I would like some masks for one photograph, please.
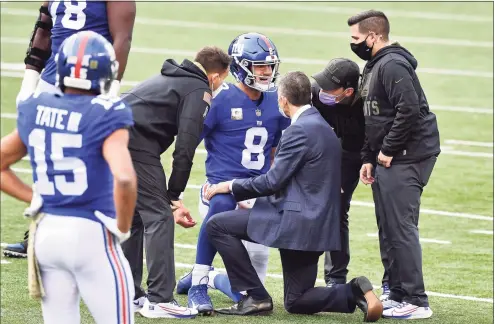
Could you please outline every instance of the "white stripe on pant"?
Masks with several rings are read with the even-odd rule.
[[[42,280],[46,295],[42,301],[44,324],[80,324],[80,312],[79,305],[81,296],[97,324],[134,324],[133,306],[134,288],[132,276],[129,265],[122,252],[120,245],[113,235],[101,224],[91,220],[78,217],[60,216],[47,214],[40,223],[36,233],[34,248],[40,268]]]

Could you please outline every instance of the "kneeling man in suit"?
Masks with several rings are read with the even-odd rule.
[[[274,163],[268,173],[248,179],[239,179],[214,185],[205,193],[208,200],[215,194],[232,192],[236,200],[240,201],[258,197],[252,209],[242,209],[215,214],[208,222],[206,228],[211,241],[223,259],[233,290],[248,292],[241,301],[230,308],[217,310],[218,313],[233,315],[251,315],[270,314],[273,309],[272,299],[256,274],[242,240],[254,242],[279,249],[282,263],[284,283],[284,306],[289,313],[310,314],[321,312],[353,313],[358,306],[364,313],[364,319],[369,322],[377,320],[381,317],[383,306],[373,292],[371,282],[365,277],[354,278],[347,284],[338,284],[331,287],[315,287],[319,257],[326,251],[340,250],[340,195],[341,145],[334,131],[311,104],[311,82],[303,72],[290,72],[281,79],[278,91],[279,112],[291,120],[291,124],[285,131],[277,148]]]

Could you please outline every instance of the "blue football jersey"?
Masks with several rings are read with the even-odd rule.
[[[278,111],[277,92],[264,92],[260,105],[251,99],[234,84],[224,83],[221,90],[213,100],[210,111],[206,116],[203,135],[207,156],[205,164],[207,180],[212,184],[237,178],[245,178],[259,175],[267,172],[270,167],[272,148],[277,146],[283,130],[290,125],[290,119],[283,117]]]
[[[78,95],[66,94],[62,96],[48,93],[42,93],[19,103],[17,125],[21,139],[27,148],[33,172],[33,180],[39,193],[44,201],[42,211],[47,213],[64,216],[77,216],[95,220],[94,211],[98,211],[115,219],[115,208],[113,198],[113,177],[109,167],[103,156],[102,147],[106,138],[118,129],[133,126],[132,110],[119,98],[111,99],[101,96]]]
[[[64,40],[74,34],[81,31],[93,31],[103,36],[111,43],[113,42],[109,29],[107,14],[106,1],[49,1],[49,10],[52,17],[53,24],[51,40],[52,43],[51,48],[52,53],[41,76],[41,79],[51,84],[55,85],[56,81],[56,65],[54,58]]]

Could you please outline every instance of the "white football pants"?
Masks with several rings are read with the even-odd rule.
[[[45,324],[77,324],[81,322],[79,305],[81,296],[97,324],[134,324],[133,302],[134,294],[134,287],[132,274],[128,263],[115,236],[108,231],[103,225],[94,221],[78,217],[69,217],[46,214],[39,224],[35,237],[34,249],[39,264],[42,281],[46,294],[42,301],[42,311]]]
[[[258,276],[263,284],[265,283],[266,273],[267,273],[269,253],[269,247],[259,244],[243,240],[242,242],[245,246],[251,260],[251,262],[258,275]],[[201,187],[199,194],[199,203],[198,205],[199,213],[204,221],[209,209],[208,202],[203,197],[203,190],[205,190],[205,186],[210,184],[206,183]],[[238,202],[236,209],[238,209],[240,203],[242,206],[242,208],[250,208],[254,205],[255,199],[250,200],[241,202]]]

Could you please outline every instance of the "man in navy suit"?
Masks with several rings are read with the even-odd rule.
[[[274,162],[271,169],[265,174],[247,179],[239,179],[214,185],[206,193],[207,200],[216,194],[232,193],[237,201],[245,200],[258,197],[252,209],[242,209],[216,214],[208,222],[206,228],[212,242],[222,257],[233,289],[248,292],[239,303],[227,309],[218,309],[218,313],[233,315],[251,315],[270,314],[273,309],[272,299],[259,279],[241,240],[254,242],[279,249],[282,263],[284,280],[284,306],[289,313],[310,314],[321,312],[353,313],[357,306],[363,310],[365,321],[376,321],[382,316],[382,304],[374,294],[369,280],[364,277],[355,278],[348,284],[338,284],[331,287],[315,287],[319,257],[326,251],[339,250],[341,246],[340,241],[341,145],[333,130],[311,104],[311,82],[303,72],[289,72],[280,82],[278,93],[279,110],[286,117],[291,119],[291,125],[285,131],[277,148]]]

